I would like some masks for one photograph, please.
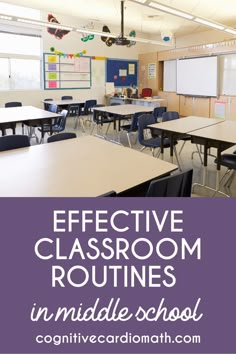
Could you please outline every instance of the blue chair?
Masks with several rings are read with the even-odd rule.
[[[229,177],[226,181],[224,185],[225,186],[229,188],[230,188],[231,185],[234,179],[236,170],[236,150],[234,153],[228,154],[222,154],[219,161],[217,157],[215,160],[216,165],[219,162],[221,166],[223,166],[227,168],[226,172],[225,173],[221,179],[219,184],[221,184],[225,177],[229,175]]]
[[[59,133],[65,130],[66,122],[68,114],[68,110],[62,110],[60,114],[61,114],[60,118],[59,116],[55,124],[52,125],[52,133]],[[48,126],[44,126],[43,131],[44,129],[44,133],[48,133],[49,135],[51,132],[51,128],[49,124]],[[42,128],[38,128],[39,131],[42,132]]]
[[[50,101],[54,101],[53,100],[52,98],[47,98],[43,100],[46,101],[48,101],[46,102],[45,101],[44,103],[44,110],[47,110],[48,112],[49,106],[50,106]],[[49,102],[48,104],[47,102]]]
[[[166,111],[168,112],[164,112],[162,116],[162,122],[178,119],[180,118],[179,115],[179,113],[175,111]],[[183,141],[183,143],[179,151],[179,155],[180,155],[183,149],[186,142],[187,141],[191,141],[191,136],[189,135],[187,135],[179,139]],[[197,153],[198,153],[201,163],[203,163],[199,148],[197,144],[196,145]]]
[[[121,126],[121,130],[127,131],[126,132],[129,145],[130,148],[132,148],[131,142],[130,139],[130,134],[135,133],[133,132],[138,132],[138,120],[139,116],[143,114],[143,112],[136,112],[131,119],[131,123],[129,124],[125,124]]]
[[[61,96],[61,100],[72,100],[73,98],[73,96],[66,95],[68,96],[65,95],[63,96]]]
[[[72,139],[77,137],[75,133],[71,132],[62,132],[64,133],[60,133],[50,136],[49,138],[48,136],[47,142],[50,143],[58,141]]]
[[[150,148],[152,152],[153,157],[154,156],[154,152],[156,148],[160,148],[161,146],[161,139],[159,136],[153,137],[146,136],[145,132],[146,132],[148,129],[151,136],[150,128],[148,126],[156,123],[153,114],[147,113],[140,115],[138,119],[138,140],[140,144],[141,145],[142,145],[141,151],[145,149],[146,148]],[[170,142],[168,138],[164,138],[164,148],[169,148],[170,146]],[[175,154],[176,152],[174,148]]]
[[[191,197],[192,184],[193,172],[193,168],[185,171],[178,173],[165,177],[155,180],[151,181],[146,193],[146,197]]]
[[[90,100],[86,100],[84,104],[84,107],[81,109],[80,110],[79,116],[77,116],[77,121],[75,123],[75,128],[77,127],[78,123],[78,121],[82,118],[82,126],[84,129],[84,119],[82,117],[87,117],[86,121],[89,121],[91,124],[92,119],[91,117],[93,113],[91,109],[97,105],[97,100],[93,99]]]
[[[162,117],[163,113],[165,113],[167,111],[167,107],[163,106],[159,107],[155,107],[153,111],[153,114],[155,118],[156,122],[161,121],[162,121]]]
[[[0,137],[0,151],[12,150],[13,149],[25,147],[29,147],[30,145],[30,141],[28,136],[26,135],[8,135]]]

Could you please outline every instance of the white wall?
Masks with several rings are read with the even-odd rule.
[[[86,50],[88,56],[100,56],[112,58],[129,59],[133,59],[138,60],[139,53],[150,51],[150,46],[144,44],[138,43],[130,48],[114,45],[110,48],[103,42],[99,36],[95,36],[94,40],[85,42],[81,42],[81,34],[74,32],[72,32],[64,36],[62,40],[57,39],[48,33],[46,29],[42,29],[43,47],[43,52],[50,52],[50,48],[53,47],[57,50],[66,53],[77,53]],[[105,85],[105,61],[102,63],[93,63],[96,61],[92,59],[92,64],[98,68],[100,67],[104,78],[103,83],[100,79],[92,78],[93,85],[91,89],[55,90],[13,91],[2,91],[0,94],[0,106],[4,106],[4,103],[8,101],[20,101],[25,105],[33,105],[40,108],[43,106],[41,102],[44,98],[60,99],[61,95],[71,95],[82,100],[93,98],[97,99],[98,103],[104,103]],[[64,17],[55,13],[54,14],[61,23],[70,25],[80,27],[82,22],[78,19]],[[119,34],[121,29],[118,26],[117,29],[112,28],[112,32]],[[42,13],[42,20],[47,22],[47,13]],[[129,32],[128,28],[125,32]]]

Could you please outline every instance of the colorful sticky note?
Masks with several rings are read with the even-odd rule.
[[[56,80],[57,78],[57,73],[55,72],[49,72],[48,75],[48,79],[51,80]]]
[[[48,70],[51,71],[56,71],[57,68],[56,64],[48,64]]]
[[[51,63],[56,63],[57,59],[56,55],[51,56],[53,55],[49,56],[48,57],[48,62]]]
[[[49,81],[48,83],[48,87],[51,88],[57,88],[57,81]]]

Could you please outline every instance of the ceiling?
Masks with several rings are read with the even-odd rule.
[[[112,33],[113,31],[112,26],[120,26],[120,0],[55,0],[5,0],[4,2],[40,9],[48,13],[67,16],[77,17],[84,22],[77,25],[82,26],[92,22],[97,30],[101,30],[104,24],[108,25]],[[131,28],[144,35],[160,35],[160,32],[171,31],[176,39],[185,35],[204,31],[208,28],[204,26],[151,8],[126,0],[125,5],[124,18],[125,28],[130,29],[125,32],[126,36]],[[236,0],[200,0],[159,0],[158,2],[193,14],[207,19],[213,21],[227,25],[231,27],[236,27]]]

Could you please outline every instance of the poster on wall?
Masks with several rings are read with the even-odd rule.
[[[156,63],[149,63],[148,66],[148,79],[155,79],[156,77]]]
[[[0,354],[21,353],[27,354],[40,353],[177,353],[215,353],[227,354],[235,352],[235,272],[236,268],[234,222],[235,200],[223,198],[174,198],[127,198],[124,203],[124,198],[7,198],[0,200],[1,216],[1,314],[0,318],[1,330]]]

